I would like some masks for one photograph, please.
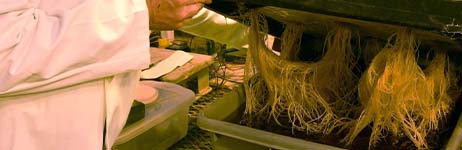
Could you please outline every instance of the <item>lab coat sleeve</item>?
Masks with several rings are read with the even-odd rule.
[[[126,72],[145,68],[149,63],[149,34],[147,9],[144,0],[34,0],[0,0],[0,97],[20,95],[46,91],[61,88]]]
[[[202,8],[198,14],[196,15],[182,27],[178,30],[200,37],[203,37],[209,39],[225,44],[226,44],[230,47],[241,48],[248,43],[247,36],[248,27],[232,19],[226,17],[210,10],[206,8]]]

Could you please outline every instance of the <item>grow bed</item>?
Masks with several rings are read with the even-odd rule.
[[[345,135],[336,135],[334,134],[325,136],[318,134],[307,134],[303,132],[294,131],[289,127],[280,126],[273,122],[268,122],[262,123],[254,128],[252,128],[242,125],[245,121],[242,119],[245,103],[244,87],[240,86],[226,95],[221,99],[216,101],[208,106],[197,118],[197,124],[200,128],[217,134],[217,138],[213,144],[214,149],[251,149],[255,150],[272,148],[277,149],[308,149],[312,150],[347,149],[368,149],[369,134],[367,130],[362,132],[351,146],[346,147],[341,141]],[[437,132],[429,134],[428,141],[431,149],[439,149],[443,148],[448,140],[457,121],[457,117],[460,113],[460,108],[456,108],[448,117],[447,123]],[[391,137],[387,137],[374,147],[377,149],[415,149],[411,141],[404,139],[400,139]]]

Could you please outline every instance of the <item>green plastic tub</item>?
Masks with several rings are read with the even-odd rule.
[[[200,128],[217,134],[217,139],[214,143],[214,149],[223,150],[221,149],[238,150],[257,150],[264,149],[266,150],[270,148],[284,150],[337,150],[342,149],[336,147],[303,140],[273,133],[244,126],[228,122],[226,120],[232,120],[239,117],[242,113],[245,100],[244,91],[242,86],[239,87],[207,107],[198,117],[197,123]]]

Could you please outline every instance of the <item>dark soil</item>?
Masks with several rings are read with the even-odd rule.
[[[279,134],[293,137],[310,141],[334,146],[347,149],[358,150],[367,150],[369,146],[370,128],[364,129],[357,137],[353,144],[346,146],[343,139],[347,133],[343,133],[335,134],[335,131],[329,135],[318,134],[308,133],[301,131],[293,130],[289,124],[285,125],[279,125],[273,121],[269,121],[267,122],[260,122],[256,124],[250,125],[254,128],[263,130]],[[445,120],[439,121],[441,122],[440,127],[437,131],[430,132],[427,136],[428,149],[436,150],[439,149],[443,149],[451,134],[457,122],[458,118],[461,113],[461,108],[462,104],[459,98],[454,106],[456,106],[451,113],[446,116]],[[417,149],[412,142],[404,136],[398,137],[389,135],[382,139],[375,145],[374,149],[383,150],[412,150]],[[234,122],[244,125],[247,124],[245,120],[242,120]],[[288,122],[287,119],[281,118],[278,122]]]

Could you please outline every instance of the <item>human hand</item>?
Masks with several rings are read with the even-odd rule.
[[[189,19],[199,12],[202,7],[206,4],[210,4],[213,0],[146,0],[148,5],[150,25],[149,25],[151,30],[168,30],[175,29],[180,27]]]

